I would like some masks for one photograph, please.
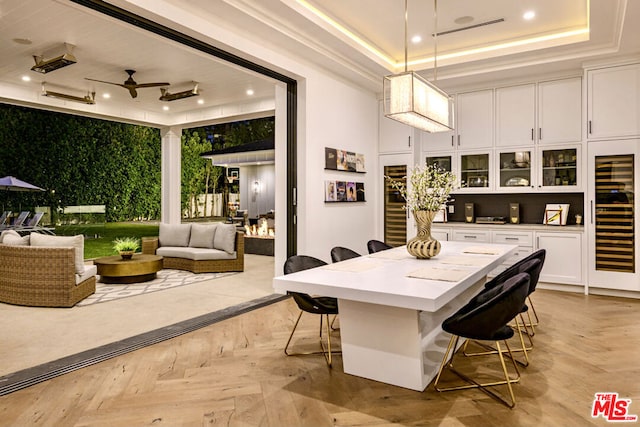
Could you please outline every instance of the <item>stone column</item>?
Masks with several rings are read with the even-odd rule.
[[[177,224],[181,223],[181,140],[182,128],[177,126],[166,127],[161,129],[162,163],[162,174],[161,185],[162,189],[161,206],[161,222],[168,224]]]

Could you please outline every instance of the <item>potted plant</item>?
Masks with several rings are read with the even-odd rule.
[[[454,174],[444,170],[435,165],[426,165],[425,167],[415,166],[409,176],[410,188],[406,184],[406,177],[402,180],[398,180],[385,176],[390,182],[391,187],[398,191],[406,203],[403,208],[411,211],[414,216],[418,230],[418,234],[407,242],[407,251],[418,258],[430,258],[437,255],[440,251],[441,246],[439,242],[431,237],[431,225],[434,217],[448,199],[450,194],[456,187],[456,178]]]
[[[123,238],[118,238],[113,241],[113,249],[117,251],[121,256],[123,260],[131,259],[134,253],[139,249],[140,245],[139,239],[132,237],[125,237]]]

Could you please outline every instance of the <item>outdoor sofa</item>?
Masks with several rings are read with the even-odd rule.
[[[36,233],[21,237],[16,231],[3,231],[0,237],[0,302],[28,306],[51,307],[71,307],[96,291],[96,266],[84,265],[84,243],[83,236],[53,236]]]
[[[185,224],[160,224],[159,237],[142,237],[142,252],[146,254],[155,254],[163,256],[163,268],[186,270],[196,273],[213,272],[237,272],[244,271],[244,232],[238,231],[234,224],[216,223],[189,223]]]

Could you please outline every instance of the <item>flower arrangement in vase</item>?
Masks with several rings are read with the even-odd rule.
[[[435,216],[448,199],[450,194],[456,187],[456,178],[454,174],[444,170],[435,165],[427,165],[423,167],[415,166],[409,174],[409,187],[406,183],[407,179],[399,180],[386,176],[392,188],[398,191],[405,201],[404,209],[411,211],[414,216],[419,233],[407,242],[407,251],[412,255],[418,258],[425,259],[436,256],[440,251],[441,247],[440,242],[431,237],[431,225]]]

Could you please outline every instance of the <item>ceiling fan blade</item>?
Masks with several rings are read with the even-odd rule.
[[[136,98],[137,96],[137,92],[135,87],[128,87],[129,92],[132,98]]]
[[[125,87],[123,84],[111,82],[94,79],[88,78],[84,78],[87,80],[92,81],[99,82],[107,84],[116,85],[116,86]]]
[[[136,87],[139,88],[160,87],[158,86],[168,86],[171,84],[169,83],[144,83],[142,84],[137,84]]]

